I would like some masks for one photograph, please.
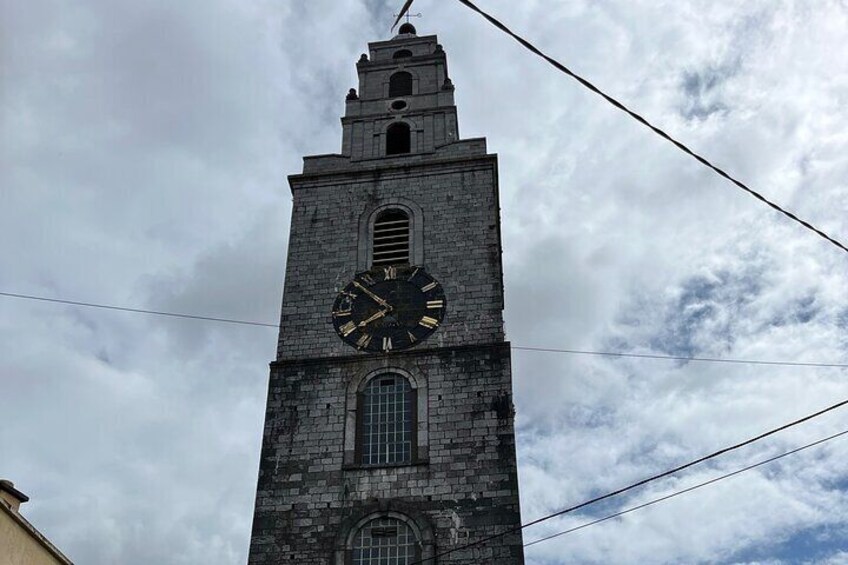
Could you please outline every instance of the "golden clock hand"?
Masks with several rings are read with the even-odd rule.
[[[379,311],[367,319],[359,322],[358,327],[362,328],[374,321],[385,316],[389,311],[388,309]]]
[[[376,302],[385,308],[391,310],[391,306],[384,300],[356,281],[353,281],[353,284]]]

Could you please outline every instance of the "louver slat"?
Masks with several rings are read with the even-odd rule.
[[[391,210],[381,214],[375,222],[374,226],[372,246],[373,254],[373,265],[387,265],[405,263],[409,263],[409,245],[410,223],[406,214],[398,210]]]

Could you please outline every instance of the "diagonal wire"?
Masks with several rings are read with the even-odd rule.
[[[684,494],[751,470],[824,443],[848,434],[848,429],[830,436],[781,454],[712,479],[653,500],[580,525],[524,544],[524,547],[529,547],[585,528],[632,512]]]
[[[274,324],[241,320],[233,319],[212,317],[179,313],[132,308],[86,302],[75,301],[22,294],[6,292],[0,292],[0,296],[30,300],[47,302],[71,305],[128,312],[189,319],[244,325],[280,328],[279,324]]]
[[[826,368],[848,368],[848,364],[807,362],[780,361],[758,360],[727,358],[701,357],[691,357],[655,354],[620,352],[548,348],[512,345],[510,349],[522,351],[559,353],[600,356],[682,361],[689,362],[701,362],[779,366],[815,367]]]
[[[848,364],[811,362],[776,361],[727,358],[687,357],[667,355],[569,349],[544,348],[515,345],[510,345],[511,349],[522,351],[562,353],[567,354],[603,356],[648,359],[740,364],[775,366],[783,366],[829,368],[848,368]],[[262,322],[178,313],[126,307],[62,299],[0,291],[0,296],[12,298],[70,305],[127,312],[224,323],[273,328],[279,329],[281,325]]]
[[[589,81],[571,70],[556,60],[544,53],[527,40],[519,36],[498,20],[481,9],[469,0],[458,0],[464,5],[481,15],[493,25],[510,36],[526,48],[546,61],[560,71],[571,77],[618,109],[622,111],[667,141],[673,144],[679,149],[736,186],[775,210],[823,238],[843,251],[848,253],[848,247],[830,235],[765,197],[711,162],[643,117],[600,89]]]
[[[564,515],[619,495],[660,479],[677,474],[679,472],[756,442],[785,430],[816,418],[835,410],[848,405],[848,398],[824,409],[778,427],[754,437],[671,469],[639,481],[619,489],[542,517],[518,526],[509,528],[500,533],[485,537],[481,539],[440,553],[424,560],[414,562],[409,565],[419,565],[446,555],[472,547],[481,545],[559,516]]]

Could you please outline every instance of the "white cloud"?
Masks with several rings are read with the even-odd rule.
[[[355,62],[368,41],[384,39],[397,3],[375,1],[115,3],[2,2],[2,148],[0,152],[0,290],[269,322],[278,316],[290,202],[284,175],[299,172],[301,156],[338,151],[344,94],[356,84]],[[500,160],[508,335],[515,345],[845,363],[848,358],[848,263],[844,254],[733,187],[528,53],[458,3],[421,1],[420,32],[438,33],[451,62],[463,137],[486,136]],[[274,329],[217,325],[1,299],[0,473],[33,497],[25,514],[80,563],[234,563],[246,560],[269,360],[274,356]],[[660,2],[496,2],[484,6],[521,33],[757,189],[838,237],[848,238],[848,104],[848,61],[842,56],[848,13],[840,1]],[[523,512],[526,521],[706,453],[848,397],[844,370],[651,361],[515,351],[514,370]],[[838,440],[775,465],[528,549],[528,563],[727,562],[846,562],[845,547],[821,531],[846,532],[845,443]],[[637,493],[620,504],[635,504],[844,429],[847,417],[836,412],[712,465]],[[525,538],[582,523],[583,515],[552,521]]]

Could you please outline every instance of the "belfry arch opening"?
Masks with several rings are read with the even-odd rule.
[[[401,122],[391,124],[387,129],[386,134],[386,155],[396,155],[411,153],[411,130],[408,124]]]
[[[402,96],[408,96],[413,94],[413,76],[408,72],[402,71],[394,74],[390,77],[389,86],[389,96],[390,98]]]

